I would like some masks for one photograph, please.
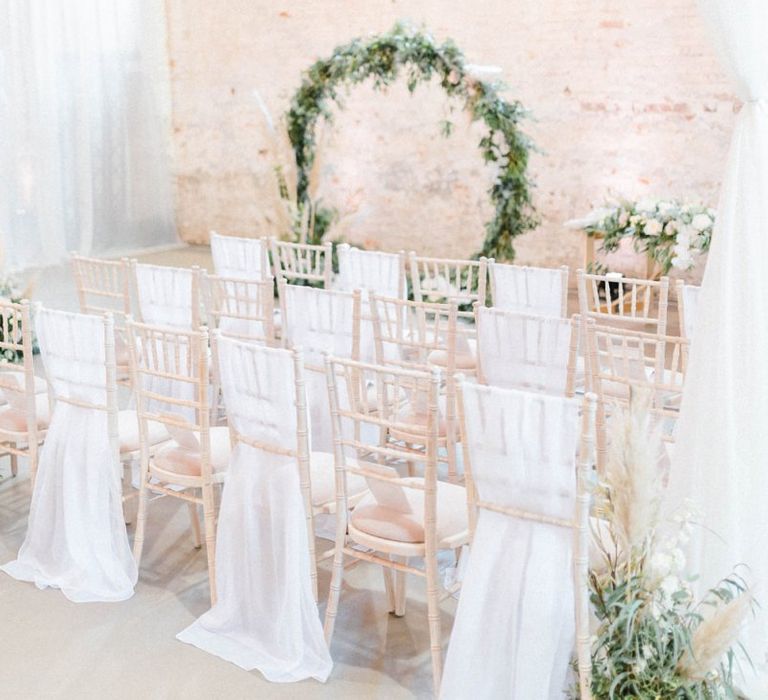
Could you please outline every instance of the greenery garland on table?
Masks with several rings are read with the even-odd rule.
[[[478,143],[484,160],[497,166],[498,173],[489,193],[495,208],[494,218],[486,224],[486,236],[480,254],[509,262],[514,259],[514,239],[537,224],[530,196],[531,183],[526,173],[531,142],[518,128],[518,122],[527,114],[519,102],[506,100],[499,95],[500,86],[473,77],[460,50],[450,40],[438,45],[431,36],[397,24],[389,33],[352,41],[335,49],[329,58],[317,61],[305,73],[300,87],[293,97],[287,117],[288,135],[293,148],[297,169],[296,198],[299,208],[312,210],[311,218],[313,222],[307,242],[319,243],[332,223],[334,211],[314,206],[308,193],[310,172],[316,156],[315,128],[320,118],[331,119],[330,104],[341,105],[340,87],[360,83],[371,78],[376,89],[382,89],[394,83],[402,67],[406,69],[408,90],[412,93],[418,85],[436,76],[448,96],[462,99],[473,121],[483,120],[489,131]],[[449,136],[453,124],[446,120],[443,124],[443,133]]]

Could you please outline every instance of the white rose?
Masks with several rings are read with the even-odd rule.
[[[703,213],[694,216],[691,222],[692,227],[698,231],[703,231],[711,226],[712,221],[708,215]]]
[[[658,203],[658,209],[659,213],[663,214],[667,214],[675,209],[675,205],[670,202],[664,201]]]
[[[665,233],[668,235],[674,235],[678,229],[676,221],[668,221],[665,226]]]
[[[626,226],[629,220],[629,216],[627,212],[623,210],[618,219],[618,223],[621,228],[622,226],[622,228]]]
[[[654,219],[647,219],[643,229],[645,234],[651,236],[657,236],[661,233],[662,229],[662,224],[658,220]]]

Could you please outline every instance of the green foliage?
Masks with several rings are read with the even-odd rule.
[[[297,169],[297,199],[300,207],[309,202],[309,175],[316,155],[315,127],[321,118],[332,120],[331,105],[344,106],[340,91],[342,86],[358,84],[371,79],[375,88],[381,89],[394,83],[403,71],[411,93],[421,83],[436,79],[449,97],[460,99],[474,122],[482,119],[489,131],[478,144],[484,161],[495,166],[498,176],[488,192],[495,208],[495,216],[486,226],[486,236],[479,254],[505,261],[514,260],[514,239],[537,224],[530,196],[531,183],[526,173],[531,142],[517,127],[526,113],[519,101],[508,102],[499,95],[500,86],[478,80],[467,71],[464,56],[450,40],[438,45],[430,35],[410,30],[398,23],[390,33],[352,41],[337,48],[329,58],[317,61],[305,73],[300,87],[293,97],[287,117],[288,135],[294,150]],[[316,206],[314,238],[319,242],[332,222],[333,212]],[[453,125],[447,120],[441,124],[442,133],[449,135]]]

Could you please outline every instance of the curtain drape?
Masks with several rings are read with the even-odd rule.
[[[163,0],[8,0],[0,5],[0,238],[5,268],[20,269],[58,263],[72,250],[87,254],[125,251],[175,241],[169,158],[170,130],[170,97],[166,48],[165,9]]]
[[[702,285],[671,478],[673,501],[689,496],[702,511],[703,526],[692,543],[690,569],[701,574],[701,588],[710,587],[739,564],[746,564],[739,571],[748,578],[762,607],[743,634],[745,644],[758,673],[745,670],[744,689],[750,697],[768,697],[766,678],[766,654],[768,650],[768,616],[765,601],[768,596],[768,550],[764,545],[768,531],[765,508],[768,491],[768,361],[768,279],[765,268],[768,257],[768,157],[768,4],[763,0],[700,0],[701,10],[711,24],[727,66],[734,75],[738,93],[744,104],[737,118],[722,187],[713,241]]]

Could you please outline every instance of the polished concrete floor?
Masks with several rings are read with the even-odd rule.
[[[336,666],[326,685],[311,681],[287,685],[270,684],[257,672],[248,672],[175,639],[175,635],[209,608],[205,551],[194,550],[186,505],[166,498],[151,503],[147,539],[135,596],[126,602],[107,604],[72,604],[57,590],[37,590],[32,584],[19,582],[0,572],[0,698],[88,700],[92,698],[127,699],[302,698],[395,698],[428,697],[431,692],[431,673],[423,580],[409,580],[409,603],[405,618],[388,615],[380,569],[363,563],[348,571],[331,651]],[[0,460],[0,563],[13,559],[25,535],[31,491],[23,464],[20,475],[12,479],[6,457]],[[75,291],[67,268],[49,268],[36,274],[33,298],[56,308],[76,309]],[[206,247],[191,247],[140,256],[144,261],[183,266],[210,266],[210,253]],[[447,643],[456,603],[449,599],[443,605],[443,634]],[[329,563],[323,563],[320,570],[321,600],[325,596],[330,582]]]

